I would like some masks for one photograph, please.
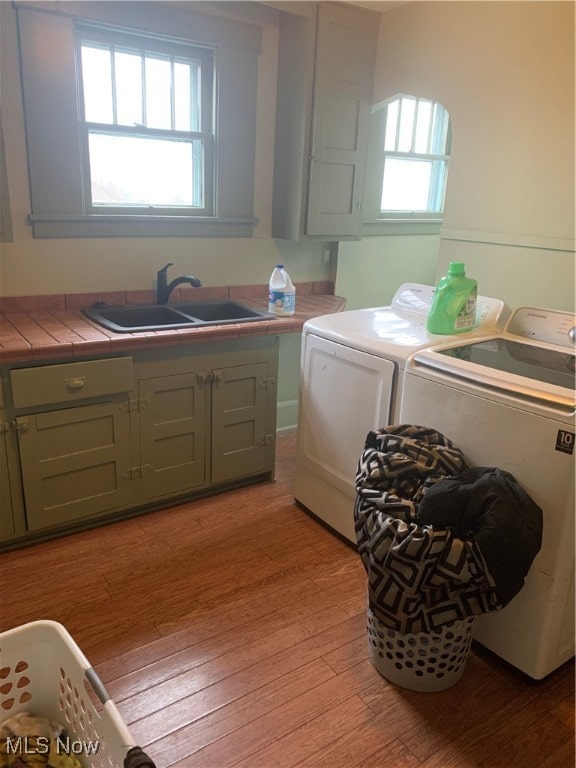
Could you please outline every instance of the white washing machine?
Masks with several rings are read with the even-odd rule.
[[[471,466],[493,466],[508,471],[544,511],[543,543],[520,592],[501,611],[479,617],[474,639],[534,679],[541,679],[574,655],[574,641],[575,393],[574,388],[576,320],[575,314],[526,307],[515,310],[504,333],[481,340],[462,340],[447,347],[420,350],[406,366],[400,420],[437,429],[457,444]]]
[[[464,334],[441,336],[429,334],[425,327],[434,291],[432,286],[407,283],[398,289],[390,306],[349,311],[323,316],[307,321],[303,327],[295,487],[295,499],[304,508],[350,542],[355,543],[353,511],[355,496],[354,480],[356,468],[368,431],[397,422],[400,409],[399,394],[406,361],[418,349],[444,341],[487,334],[503,328],[509,312],[502,301],[478,296],[476,328]]]

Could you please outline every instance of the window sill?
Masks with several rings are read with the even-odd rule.
[[[391,219],[381,219],[367,220],[362,223],[362,236],[416,235],[439,235],[442,224],[442,219],[419,219],[413,218]]]
[[[34,238],[128,237],[252,237],[254,227],[258,220],[254,218],[163,216],[92,214],[72,216],[30,214],[28,220],[33,229]]]

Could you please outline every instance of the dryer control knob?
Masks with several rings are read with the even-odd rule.
[[[573,342],[576,343],[576,326],[572,326],[568,332],[569,339]]]

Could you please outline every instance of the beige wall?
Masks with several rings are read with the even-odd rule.
[[[156,271],[169,261],[175,262],[170,274],[174,276],[190,272],[200,277],[205,285],[266,283],[276,262],[283,260],[295,281],[324,280],[329,278],[329,267],[323,260],[321,243],[293,243],[271,239],[272,169],[273,164],[278,33],[275,11],[271,9],[251,10],[251,18],[263,26],[262,53],[259,60],[258,121],[256,156],[255,215],[259,220],[254,239],[202,238],[114,238],[34,239],[26,222],[30,207],[22,99],[20,87],[15,13],[11,3],[0,2],[1,97],[9,191],[12,213],[14,242],[1,244],[0,295],[9,296],[153,288]]]
[[[346,242],[339,245],[336,293],[347,297],[347,309],[353,309],[388,305],[399,285],[405,282],[414,282],[434,285],[438,255],[439,239],[437,235],[393,235],[384,237],[366,237],[358,242]]]
[[[479,279],[479,289],[482,294],[499,296],[511,305],[530,304],[573,310],[574,304],[574,2],[473,2],[465,0],[461,2],[413,2],[386,12],[381,24],[374,100],[375,104],[399,92],[410,93],[440,101],[451,114],[453,140],[444,219],[436,277],[444,273],[449,260],[464,260],[469,273]]]

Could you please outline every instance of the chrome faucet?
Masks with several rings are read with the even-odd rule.
[[[195,287],[199,287],[203,284],[199,279],[192,275],[186,275],[177,277],[169,283],[167,281],[167,272],[169,268],[174,263],[169,263],[157,272],[157,304],[166,304],[173,289],[180,284],[187,283]]]

